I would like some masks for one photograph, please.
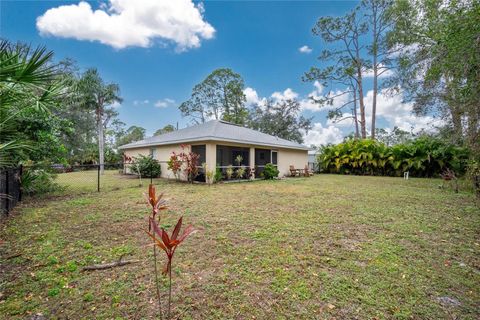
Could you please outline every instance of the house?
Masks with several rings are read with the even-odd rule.
[[[161,163],[162,177],[173,178],[173,174],[168,168],[167,162],[172,152],[182,152],[182,145],[187,145],[186,151],[191,151],[200,155],[199,164],[206,163],[209,169],[219,168],[224,172],[229,165],[235,167],[239,165],[255,169],[255,176],[260,175],[265,165],[269,163],[276,165],[280,172],[280,176],[289,176],[289,166],[292,165],[298,168],[304,168],[308,161],[308,152],[309,148],[303,145],[224,121],[218,120],[212,120],[207,122],[143,140],[124,145],[120,147],[128,157],[135,157],[139,155],[150,155]],[[240,155],[243,160],[238,164],[235,159]]]

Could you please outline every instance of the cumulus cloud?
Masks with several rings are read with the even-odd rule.
[[[143,47],[150,47],[154,40],[158,39],[162,41],[175,43],[178,51],[199,47],[202,39],[212,39],[216,30],[203,17],[203,4],[196,5],[190,0],[144,0],[140,1],[134,0],[110,0],[107,4],[101,5],[99,9],[93,10],[90,4],[84,1],[77,4],[63,5],[48,10],[42,15],[38,17],[36,25],[41,35],[69,38],[80,40],[97,41],[115,48],[120,49],[132,46]]]
[[[389,127],[393,127],[397,126],[403,130],[417,132],[424,130],[429,131],[442,124],[442,120],[428,115],[426,116],[419,117],[413,114],[413,103],[403,103],[401,94],[392,96],[388,94],[388,89],[382,89],[377,97],[377,119],[381,117],[389,124]],[[373,100],[373,90],[369,90],[364,98],[364,102],[367,107],[366,115],[367,117],[367,124],[371,124],[371,108]]]
[[[304,144],[308,146],[313,145],[323,145],[331,143],[334,144],[340,143],[343,139],[343,135],[340,129],[335,126],[331,125],[325,127],[320,123],[313,123],[313,128],[307,133],[303,132]]]
[[[248,87],[244,89],[243,92],[245,94],[246,100],[246,104],[250,106],[253,105],[259,104],[261,103],[263,99],[260,99],[256,90],[250,87]]]
[[[272,99],[276,101],[288,100],[297,99],[298,97],[298,93],[294,92],[291,88],[288,88],[282,92],[274,92],[271,96]]]
[[[307,54],[312,52],[312,50],[309,46],[305,45],[303,46],[298,49],[299,51],[299,52]]]
[[[154,103],[154,106],[158,108],[166,108],[174,104],[175,102],[175,100],[168,98],[164,98],[166,99],[159,100]]]

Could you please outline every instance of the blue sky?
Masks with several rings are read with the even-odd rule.
[[[241,74],[246,84],[249,101],[260,100],[265,97],[295,96],[305,104],[303,114],[314,117],[315,128],[306,138],[306,142],[317,144],[337,141],[354,129],[350,123],[338,124],[327,123],[325,111],[316,109],[308,103],[308,95],[318,89],[311,83],[303,83],[300,76],[313,65],[318,65],[316,58],[324,47],[320,39],[310,32],[319,16],[332,15],[343,15],[358,4],[353,1],[208,1],[191,5],[190,0],[172,1],[163,7],[156,1],[149,4],[126,0],[100,1],[89,1],[91,9],[77,1],[3,1],[1,2],[0,33],[2,38],[44,46],[54,51],[56,59],[73,58],[81,68],[97,67],[106,81],[119,83],[124,101],[118,108],[120,119],[128,125],[138,125],[146,128],[149,134],[169,123],[185,127],[189,119],[182,118],[178,110],[178,105],[189,97],[192,87],[203,79],[216,68],[227,67]],[[410,105],[401,103],[401,97],[384,99],[385,109],[384,116],[379,116],[380,126],[389,127],[407,121],[406,128],[420,123],[409,114]],[[110,17],[123,11],[137,14],[138,22],[132,22],[129,18],[119,21]],[[153,17],[177,22],[155,25]],[[303,53],[299,49],[304,46],[308,47]],[[393,117],[397,112],[400,118]]]

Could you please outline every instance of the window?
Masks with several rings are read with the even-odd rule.
[[[277,151],[273,151],[273,149],[271,154],[272,164],[277,165],[278,163],[277,164],[278,153]]]
[[[150,157],[154,159],[156,159],[157,153],[157,152],[156,148],[151,148],[150,151]]]
[[[206,145],[194,145],[191,147],[191,151],[199,155],[198,164],[198,166],[200,166],[204,163],[206,162]]]

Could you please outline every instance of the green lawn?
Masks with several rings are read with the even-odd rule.
[[[478,319],[480,315],[480,212],[472,194],[439,189],[440,180],[324,175],[307,178],[214,185],[192,185],[157,180],[158,188],[167,194],[171,208],[165,221],[171,223],[182,213],[186,222],[202,228],[177,250],[174,268],[174,316],[181,319]],[[2,319],[25,319],[29,314],[42,313],[47,317],[66,319],[136,319],[153,318],[156,310],[153,282],[150,242],[145,234],[147,209],[142,196],[144,189],[132,186],[112,191],[24,201],[11,218],[2,223],[0,309]],[[80,272],[81,266],[116,260],[122,254],[145,262],[102,271]]]

